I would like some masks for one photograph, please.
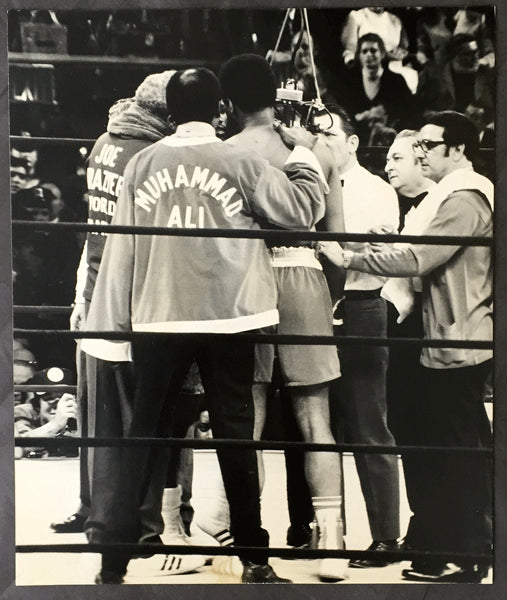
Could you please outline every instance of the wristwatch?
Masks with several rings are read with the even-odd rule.
[[[354,252],[350,250],[345,250],[342,255],[343,259],[343,266],[346,270],[350,267],[351,261],[354,254]]]

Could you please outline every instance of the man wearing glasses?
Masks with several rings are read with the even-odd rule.
[[[493,328],[492,301],[492,255],[490,246],[453,245],[412,245],[365,254],[343,251],[335,244],[324,244],[323,251],[337,265],[363,272],[393,277],[421,277],[424,337],[440,340],[492,340]],[[420,454],[410,460],[422,485],[406,489],[413,514],[406,539],[409,549],[420,551],[483,554],[491,551],[492,531],[492,476],[490,458],[482,456],[440,452]],[[479,148],[479,136],[474,124],[467,116],[451,111],[445,111],[431,116],[418,134],[415,149],[425,175],[437,182],[420,206],[433,213],[422,235],[492,237],[494,184],[474,171],[472,162]],[[492,351],[488,349],[440,348],[424,347],[421,352],[422,377],[421,396],[408,381],[406,400],[411,404],[409,428],[414,430],[413,446],[491,448],[491,430],[482,399],[484,384],[492,363]],[[431,582],[480,582],[488,573],[489,560],[478,561],[457,556],[452,562],[431,557],[414,560],[411,568],[403,571],[404,579]]]

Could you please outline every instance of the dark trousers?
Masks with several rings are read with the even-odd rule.
[[[383,346],[364,346],[356,344],[342,348],[340,352],[342,379],[332,383],[331,418],[336,439],[352,443],[372,445],[395,445],[394,438],[387,425],[386,390],[386,374],[388,362],[388,348]],[[399,512],[399,481],[398,460],[396,455],[356,453],[355,460],[367,511],[371,534],[374,540],[391,540],[400,537]],[[381,298],[344,300],[344,334],[350,336],[374,336],[387,337],[387,310],[385,301]]]
[[[406,487],[413,513],[407,535],[407,543],[416,549],[439,551],[482,553],[490,548],[492,539],[492,464],[490,458],[481,456],[461,456],[443,453],[437,456],[426,453],[405,458],[405,469],[414,475],[409,479],[420,483]],[[423,395],[421,401],[412,406],[410,425],[414,436],[411,443],[416,445],[491,448],[492,444],[491,430],[482,399],[484,384],[491,366],[491,360],[479,365],[453,369],[433,369],[423,368]]]
[[[78,407],[78,432],[81,437],[88,437],[88,400],[86,370],[86,354],[82,352],[78,341],[76,352],[77,380],[77,392],[76,396]],[[79,454],[80,488],[79,497],[79,506],[76,513],[85,518],[88,518],[90,510],[90,490],[88,470],[88,447],[80,447]]]
[[[254,346],[232,341],[179,341],[155,339],[149,342],[140,341],[133,344],[134,362],[136,371],[133,410],[128,436],[133,437],[163,436],[170,426],[171,414],[186,374],[193,360],[197,362],[206,396],[215,438],[236,439],[253,439],[254,409],[252,391],[254,364]],[[217,454],[230,507],[231,531],[238,545],[268,547],[268,533],[261,528],[257,459],[255,450],[241,448],[217,449]],[[140,525],[138,507],[152,451],[148,448],[123,448],[121,460],[121,478],[115,492],[115,509],[109,532],[111,541],[128,542],[138,539]],[[103,554],[102,566],[104,570],[124,572],[130,557],[125,554]],[[267,556],[263,551],[241,553],[240,558],[260,563],[267,562]]]
[[[132,363],[114,363],[97,359],[78,350],[77,358],[78,370],[78,420],[82,436],[122,438],[127,432],[131,422],[132,410],[133,368]],[[120,474],[121,448],[107,447],[86,448],[82,447],[80,453],[80,505],[78,512],[87,519],[84,527],[89,542],[100,543],[107,540],[107,523],[111,520],[114,509],[114,491],[117,487]],[[162,495],[164,487],[166,467],[168,459],[166,450],[160,452],[154,457],[149,481],[143,491],[140,507],[142,525],[138,540],[147,541],[161,534],[164,528],[161,512]],[[88,300],[85,306],[86,315],[89,308]]]

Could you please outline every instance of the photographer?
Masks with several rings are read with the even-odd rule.
[[[77,415],[77,406],[75,398],[72,394],[55,391],[53,392],[36,392],[33,398],[27,403],[16,406],[14,410],[14,421],[15,435],[22,437],[55,437],[65,435],[75,429],[72,425],[71,419],[75,419]],[[50,385],[54,384],[69,385],[73,383],[73,378],[70,370],[52,367],[35,373],[33,377],[27,383],[31,384]],[[16,448],[16,459],[33,454],[34,448]]]

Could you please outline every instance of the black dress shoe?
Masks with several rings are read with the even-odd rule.
[[[368,551],[372,551],[379,552],[379,557],[360,559],[362,558],[353,559],[349,561],[349,566],[355,568],[367,568],[382,567],[400,562],[401,558],[397,559],[381,557],[383,552],[390,552],[402,550],[404,545],[396,540],[380,541],[374,540],[367,550]]]
[[[311,546],[312,536],[312,530],[309,524],[291,524],[287,531],[287,535],[286,539],[287,545],[297,548],[308,548]]]
[[[241,580],[242,583],[264,583],[285,584],[292,583],[291,580],[278,577],[270,565],[266,564],[262,565],[249,562],[244,562],[243,565],[244,566]]]
[[[476,564],[464,567],[452,563],[448,563],[438,566],[434,565],[424,566],[425,565],[418,566],[413,563],[412,568],[402,570],[402,577],[407,580],[428,583],[480,583],[488,574],[488,566]]]
[[[101,585],[104,584],[122,584],[124,579],[123,575],[113,571],[103,571],[101,570],[95,578],[95,584]]]
[[[84,532],[84,526],[87,519],[81,515],[76,513],[72,515],[62,522],[58,523],[52,523],[49,527],[56,533],[80,533]]]

